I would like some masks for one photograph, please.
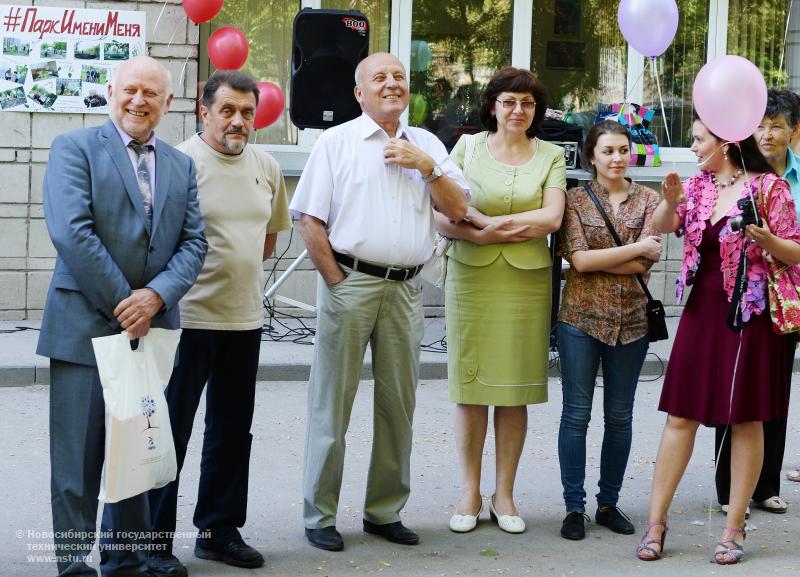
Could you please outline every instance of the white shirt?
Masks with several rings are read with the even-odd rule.
[[[306,214],[324,221],[332,250],[368,261],[387,265],[414,266],[427,262],[433,251],[435,233],[430,192],[419,171],[384,163],[384,147],[389,138],[385,131],[365,113],[358,118],[329,129],[321,135],[315,144],[298,184],[289,211],[296,217]],[[431,133],[423,129],[400,125],[396,137],[405,139],[430,155],[448,177],[452,178],[469,196],[469,187],[461,172],[450,158],[443,144]]]

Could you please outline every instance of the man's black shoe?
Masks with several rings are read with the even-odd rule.
[[[188,571],[186,567],[182,564],[178,558],[171,554],[163,553],[156,553],[149,556],[147,560],[148,571],[155,577],[188,577]]]
[[[326,527],[313,529],[305,528],[305,534],[307,539],[312,546],[329,551],[341,551],[344,547],[344,543],[340,533],[336,530],[335,526],[330,526]]]
[[[605,526],[616,533],[628,535],[635,533],[635,528],[628,517],[620,509],[612,505],[599,507],[595,516],[595,520],[597,524]]]
[[[568,512],[562,523],[562,527],[560,531],[561,537],[572,540],[581,540],[585,538],[585,527],[584,523],[588,520],[588,516],[585,513],[573,511],[574,512]]]
[[[419,543],[419,538],[417,534],[411,530],[407,528],[399,521],[393,523],[383,524],[376,524],[364,519],[363,522],[363,528],[365,532],[381,536],[389,541],[400,544],[409,545],[415,545]]]
[[[247,568],[256,568],[261,567],[264,563],[264,557],[255,549],[245,543],[240,539],[235,539],[222,543],[217,542],[212,539],[197,539],[193,555],[201,559],[219,561],[232,566]]]

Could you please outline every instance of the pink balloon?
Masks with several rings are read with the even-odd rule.
[[[664,53],[671,44],[675,36],[679,20],[679,12],[675,0],[621,0],[618,9],[618,22],[620,30],[627,41],[631,46],[644,56],[653,57],[659,56]]]
[[[182,0],[184,9],[189,19],[198,24],[209,21],[219,13],[223,5],[224,0]]]
[[[700,71],[695,79],[693,87],[693,96],[694,106],[702,122],[712,133],[725,140],[738,142],[752,135],[763,118],[767,102],[767,88],[763,75],[753,63],[743,57],[732,55],[725,55],[716,58],[706,64]]]
[[[259,82],[257,84],[259,91],[259,100],[254,121],[254,128],[259,129],[264,128],[274,123],[280,116],[284,110],[285,104],[285,98],[281,89],[273,83],[267,82]]]
[[[237,70],[245,64],[249,53],[249,46],[248,41],[244,34],[237,28],[230,26],[226,26],[218,29],[209,36],[207,51],[210,59],[215,68],[219,70]]]

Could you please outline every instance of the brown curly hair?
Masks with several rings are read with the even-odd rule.
[[[482,102],[479,113],[480,121],[489,132],[497,132],[497,121],[492,112],[497,98],[502,92],[527,93],[531,94],[536,102],[536,106],[532,123],[525,133],[530,138],[536,137],[545,115],[547,105],[546,98],[546,91],[542,83],[528,70],[508,66],[501,69],[491,78],[483,94]]]

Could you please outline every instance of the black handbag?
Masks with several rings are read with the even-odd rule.
[[[647,298],[646,311],[646,315],[648,322],[648,336],[650,342],[665,340],[669,338],[666,322],[665,310],[662,302],[653,298],[641,274],[635,274],[637,280]],[[602,217],[615,243],[619,246],[623,245],[606,212],[590,186],[586,184],[585,189]]]

